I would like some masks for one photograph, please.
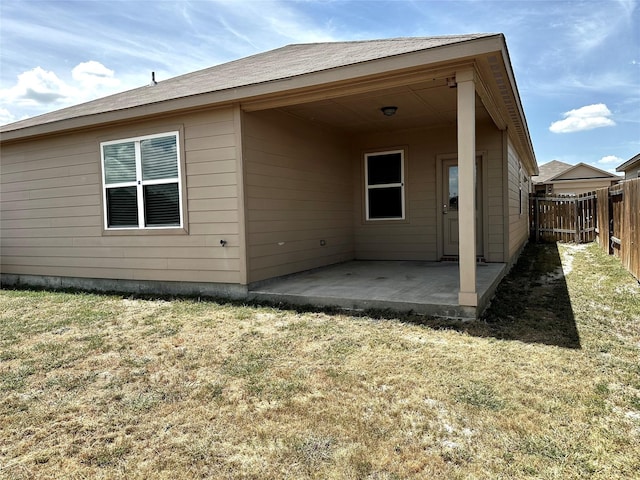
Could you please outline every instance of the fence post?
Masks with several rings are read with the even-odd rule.
[[[535,235],[536,243],[539,243],[539,234],[540,230],[539,225],[539,207],[538,198],[537,196],[534,200],[535,208]]]
[[[608,217],[609,221],[607,238],[608,250],[609,256],[614,254],[613,244],[611,238],[614,233],[614,214],[612,197],[611,192],[611,188],[609,188],[608,191],[607,201],[608,205]]]
[[[578,197],[576,197],[573,202],[573,213],[575,225],[574,242],[574,243],[579,244],[580,242],[580,229],[579,225],[578,204]]]

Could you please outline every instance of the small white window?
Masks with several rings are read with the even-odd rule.
[[[366,220],[374,220],[405,219],[404,179],[404,150],[395,150],[365,154],[365,182]]]
[[[104,215],[105,229],[136,229],[179,228],[183,226],[182,213],[182,194],[178,131],[101,143]]]

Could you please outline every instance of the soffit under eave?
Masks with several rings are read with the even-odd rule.
[[[443,65],[425,65],[418,67],[412,67],[402,70],[379,72],[366,76],[343,79],[308,85],[292,83],[288,89],[282,89],[269,94],[247,98],[241,101],[242,109],[248,112],[278,108],[336,98],[373,92],[391,88],[409,86],[427,81],[444,80],[451,77],[455,77],[456,70],[468,68],[473,65],[468,58],[455,63],[450,63]]]
[[[525,115],[520,99],[505,44],[503,43],[502,48],[494,52],[490,52],[478,58],[476,65],[478,76],[481,80],[481,88],[485,89],[487,98],[482,102],[493,102],[499,112],[500,118],[506,125],[506,129],[514,147],[531,175],[535,175],[539,173]],[[496,123],[499,128],[502,126]]]

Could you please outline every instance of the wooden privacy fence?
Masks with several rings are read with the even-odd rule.
[[[530,196],[530,226],[531,238],[538,242],[542,241],[557,242],[555,241],[581,243],[594,241],[596,234],[596,196],[594,191],[586,194],[574,195],[550,195],[538,197]]]
[[[595,192],[597,199],[597,240],[602,249],[609,254],[619,257],[624,267],[640,281],[640,178],[628,180],[608,188],[599,189]]]

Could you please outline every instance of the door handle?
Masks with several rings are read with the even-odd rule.
[[[447,204],[443,205],[443,214],[448,214],[447,205],[445,205]]]

